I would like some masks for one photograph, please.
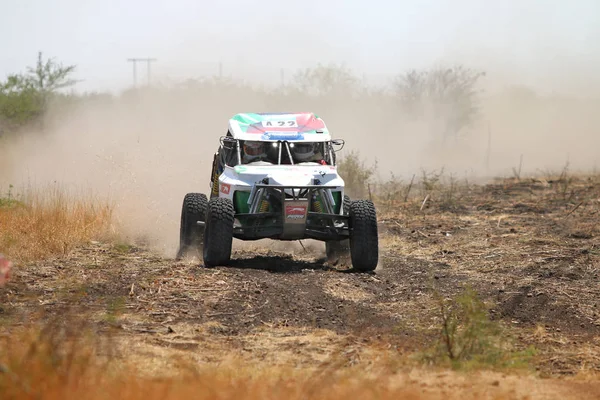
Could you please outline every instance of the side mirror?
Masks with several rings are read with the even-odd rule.
[[[227,136],[224,136],[220,137],[220,142],[221,146],[227,150],[233,150],[236,148],[237,140],[231,137]]]
[[[338,148],[333,148],[334,152],[337,152],[343,149],[345,142],[343,139],[333,139],[331,142],[333,146],[341,146]]]

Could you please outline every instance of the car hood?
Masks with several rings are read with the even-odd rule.
[[[266,175],[269,180],[269,184],[278,185],[301,186],[314,185],[315,173],[308,173],[300,171],[277,171]]]
[[[301,186],[314,185],[316,178],[321,185],[344,186],[344,181],[339,177],[336,166],[308,165],[280,166],[255,166],[241,165],[233,168],[237,180],[246,184],[252,186],[256,183],[261,183],[264,178],[268,178],[269,184],[291,186]]]

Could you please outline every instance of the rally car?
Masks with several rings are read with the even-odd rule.
[[[373,271],[378,263],[378,236],[375,204],[368,200],[351,200],[344,192],[344,181],[337,171],[336,154],[344,145],[344,140],[333,140],[323,120],[313,113],[245,113],[234,115],[229,121],[227,133],[220,138],[220,144],[213,160],[208,197],[202,193],[189,193],[184,196],[181,214],[179,258],[193,248],[201,252],[205,266],[225,265],[230,261],[233,238],[244,240],[268,239],[289,241],[305,239],[313,239],[325,242],[327,257],[332,261],[349,253],[353,268],[359,271]]]

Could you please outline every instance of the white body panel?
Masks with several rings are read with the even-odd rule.
[[[272,184],[292,186],[301,186],[313,185],[314,179],[318,179],[323,186],[334,186],[343,192],[344,184],[344,180],[337,174],[337,167],[326,165],[325,166],[314,163],[304,163],[306,164],[286,165],[254,165],[250,164],[233,167],[227,166],[219,178],[219,196],[233,200],[233,195],[236,190],[242,190],[250,192],[255,183],[260,183],[265,178],[270,178]]]

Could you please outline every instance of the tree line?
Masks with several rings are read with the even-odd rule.
[[[172,85],[168,90],[196,90],[206,94],[242,91],[259,92],[277,98],[294,98],[303,97],[315,102],[337,99],[375,100],[385,98],[388,103],[393,103],[404,118],[426,118],[433,115],[439,123],[435,133],[442,140],[457,136],[474,123],[481,112],[479,102],[480,91],[479,84],[484,72],[460,65],[449,67],[439,66],[422,70],[409,70],[398,74],[391,84],[383,88],[366,87],[360,78],[346,67],[334,64],[327,65],[319,64],[314,67],[296,71],[288,84],[267,93],[266,89],[256,88],[224,78],[214,78],[192,79]],[[13,132],[24,126],[43,123],[43,117],[48,112],[49,106],[67,98],[84,99],[83,95],[66,94],[63,89],[72,88],[78,81],[73,78],[76,69],[76,65],[64,65],[51,58],[45,59],[40,51],[34,66],[25,68],[25,72],[11,74],[0,82],[0,134]],[[130,91],[123,92],[122,96],[130,95]]]

